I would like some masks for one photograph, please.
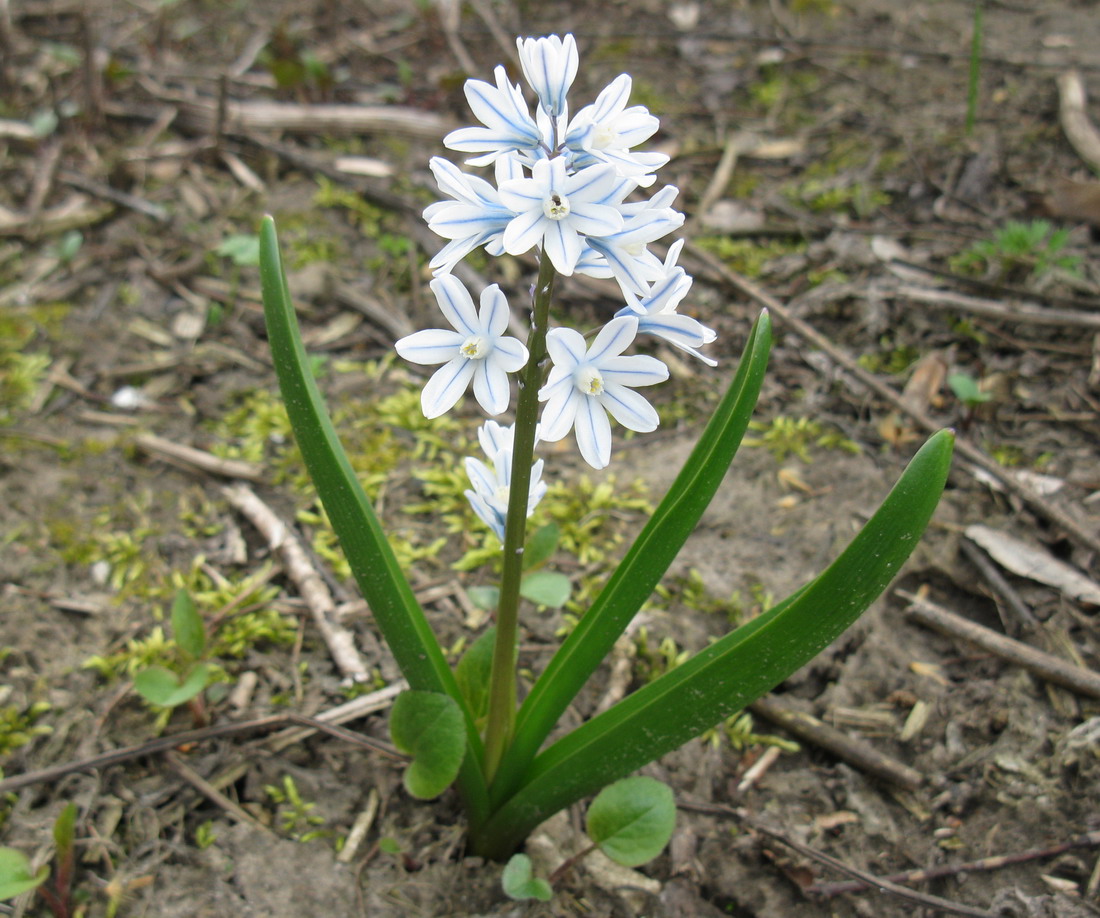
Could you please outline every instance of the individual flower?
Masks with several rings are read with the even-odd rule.
[[[659,121],[642,105],[627,107],[632,84],[630,76],[624,73],[601,91],[594,103],[581,109],[571,121],[566,131],[565,144],[574,154],[576,164],[580,167],[597,162],[613,163],[621,175],[634,178],[640,186],[648,187],[656,178],[651,174],[667,163],[669,158],[666,154],[632,152],[631,148],[649,139],[659,127]]]
[[[691,288],[692,278],[676,263],[684,243],[682,239],[670,246],[664,265],[664,276],[650,286],[648,291],[641,299],[628,295],[628,306],[619,311],[615,316],[635,316],[638,320],[638,333],[659,337],[713,367],[718,363],[702,354],[696,348],[714,341],[717,336],[715,332],[692,317],[676,313],[676,308]]]
[[[585,238],[586,246],[602,258],[582,257],[576,269],[580,273],[600,275],[598,268],[602,263],[617,280],[626,296],[646,294],[649,282],[660,278],[664,274],[661,263],[647,251],[648,244],[679,228],[684,222],[684,215],[668,207],[645,207],[625,216],[623,228],[615,233],[603,236],[590,235]]]
[[[476,514],[488,525],[503,543],[510,491],[514,426],[504,427],[489,419],[478,431],[479,441],[489,460],[489,465],[474,457],[465,458],[465,468],[473,489],[464,492]],[[547,490],[547,484],[541,480],[544,462],[540,458],[532,466],[527,511],[529,517]]]
[[[582,457],[594,468],[604,468],[610,462],[611,440],[609,414],[624,427],[641,432],[654,431],[660,422],[657,413],[644,397],[633,391],[634,387],[652,385],[668,379],[668,368],[656,358],[642,355],[622,356],[622,352],[634,341],[640,320],[634,316],[621,316],[612,319],[597,335],[590,348],[586,348],[584,337],[572,328],[554,328],[547,333],[546,346],[553,365],[545,385],[539,392],[539,401],[545,401],[541,425],[541,438],[552,443],[561,439],[573,428]]]
[[[528,358],[527,348],[516,339],[504,335],[509,319],[508,303],[496,284],[486,287],[480,296],[480,310],[476,312],[471,296],[459,280],[450,274],[434,278],[430,286],[445,317],[454,330],[432,329],[420,331],[399,340],[395,346],[400,355],[411,362],[424,365],[444,364],[429,380],[422,391],[421,404],[426,418],[438,417],[454,406],[472,381],[474,396],[483,409],[491,415],[501,414],[509,405],[510,387],[507,374],[523,368]]]
[[[460,260],[479,246],[485,245],[490,254],[502,254],[501,242],[504,230],[515,215],[502,204],[496,187],[483,179],[462,172],[450,162],[439,157],[432,157],[430,165],[441,192],[453,199],[434,203],[425,208],[424,217],[433,231],[450,240],[430,261],[429,266],[436,274],[449,273]],[[497,183],[523,176],[522,167],[512,154],[498,158],[495,165]]]
[[[568,33],[563,40],[556,35],[540,38],[517,38],[517,46],[522,70],[527,81],[537,94],[542,109],[555,120],[566,112],[566,96],[578,70],[579,57],[574,37]]]
[[[480,80],[472,79],[466,82],[464,90],[472,111],[485,127],[467,127],[450,132],[444,139],[444,145],[459,152],[485,154],[468,160],[471,165],[488,165],[504,154],[514,151],[533,151],[545,142],[539,127],[531,116],[519,85],[509,83],[504,67],[498,65],[495,70],[496,86]]]
[[[499,187],[500,202],[516,214],[503,233],[503,249],[511,255],[521,255],[537,245],[549,257],[556,270],[563,275],[571,275],[582,253],[584,245],[581,237],[586,235],[607,236],[623,229],[623,219],[618,206],[634,184],[623,181],[610,165],[596,165],[568,174],[564,157],[534,162],[532,176],[503,182]]]

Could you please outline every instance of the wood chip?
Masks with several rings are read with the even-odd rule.
[[[966,528],[965,535],[985,550],[991,557],[1008,570],[1020,576],[1040,582],[1057,589],[1069,597],[1100,606],[1100,585],[1069,565],[1055,558],[1043,549],[982,524],[974,524]]]

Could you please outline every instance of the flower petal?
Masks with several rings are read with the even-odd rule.
[[[573,426],[579,405],[585,398],[571,385],[557,390],[544,407],[541,422],[541,439],[547,442],[555,442],[563,438]]]
[[[609,384],[598,398],[603,408],[613,416],[617,422],[628,429],[640,432],[649,432],[656,429],[659,424],[659,417],[655,409],[643,396],[624,386]]]
[[[583,336],[574,329],[563,327],[551,329],[547,334],[546,339],[547,351],[554,365],[548,385],[552,382],[554,372],[560,368],[569,374],[586,359],[587,347]]]
[[[549,222],[543,214],[540,207],[520,214],[510,221],[504,231],[502,240],[505,251],[512,255],[522,255],[541,242],[545,231],[545,224]]]
[[[395,347],[400,356],[413,363],[424,365],[433,365],[447,362],[455,357],[464,337],[458,332],[440,329],[427,329],[412,334],[397,341]]]
[[[492,284],[483,290],[480,297],[480,306],[478,321],[482,334],[497,338],[501,336],[508,327],[510,315],[507,299],[497,284]]]
[[[430,419],[440,416],[452,408],[463,395],[474,372],[474,362],[462,356],[458,356],[436,371],[424,387],[421,398],[422,409],[425,417]]]
[[[526,365],[528,358],[527,348],[517,339],[509,336],[504,336],[495,340],[492,353],[486,359],[501,367],[505,372],[512,373],[516,372]]]
[[[469,480],[475,491],[490,498],[495,494],[497,483],[495,477],[483,462],[473,457],[465,457],[465,469]]]
[[[571,276],[583,249],[580,238],[571,225],[571,218],[561,220],[544,220],[543,249],[558,272],[565,276]]]
[[[615,317],[600,330],[588,351],[587,362],[601,366],[604,360],[620,355],[634,340],[637,333],[638,319],[632,316]]]
[[[499,415],[507,409],[510,398],[510,388],[508,375],[496,362],[489,359],[471,361],[476,364],[473,377],[473,393],[480,406],[490,415]]]
[[[460,280],[450,274],[432,279],[429,286],[435,295],[439,306],[445,317],[455,330],[466,337],[479,333],[479,323],[471,296]]]
[[[669,374],[667,366],[656,358],[646,355],[631,355],[608,358],[599,365],[606,384],[634,387],[653,385],[668,380]]]
[[[610,423],[606,412],[598,400],[592,397],[580,396],[574,427],[578,448],[585,461],[594,468],[601,469],[607,466],[610,460],[611,448],[611,434]]]

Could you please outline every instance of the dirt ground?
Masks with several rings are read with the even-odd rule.
[[[78,805],[75,915],[182,916],[412,915],[893,916],[960,914],[1055,918],[1100,914],[1100,706],[1095,698],[1100,517],[1100,194],[1060,100],[1058,80],[1075,68],[1092,99],[1100,99],[1100,19],[1092,2],[984,2],[973,123],[967,126],[974,5],[954,0],[736,0],[540,3],[289,0],[273,3],[0,1],[0,636],[0,766],[8,779],[191,729],[187,710],[153,711],[132,691],[132,673],[166,654],[162,621],[176,586],[190,586],[209,618],[221,678],[206,694],[215,726],[291,711],[315,716],[398,678],[319,515],[277,404],[249,240],[264,212],[277,217],[304,330],[338,423],[447,649],[485,624],[464,593],[489,575],[454,564],[489,543],[447,499],[478,420],[470,399],[451,429],[416,420],[415,373],[390,358],[394,338],[430,322],[427,261],[439,245],[418,216],[437,194],[427,167],[445,132],[469,119],[460,88],[467,75],[487,79],[515,36],[574,32],[583,58],[573,97],[587,100],[621,71],[634,75],[634,98],[662,118],[658,147],[673,157],[660,178],[681,188],[693,313],[719,332],[714,372],[662,350],[674,376],[656,399],[664,423],[656,435],[617,440],[611,489],[583,469],[569,440],[546,453],[558,504],[584,536],[554,562],[574,580],[576,605],[528,612],[520,665],[534,672],[674,475],[733,369],[753,316],[772,297],[777,338],[756,431],[636,630],[626,686],[603,670],[567,717],[586,718],[610,690],[632,688],[818,573],[870,515],[931,425],[954,426],[966,443],[932,526],[895,586],[1094,674],[1072,691],[981,647],[917,624],[894,591],[751,715],[644,769],[671,784],[681,805],[675,837],[662,857],[626,877],[587,861],[563,878],[551,904],[511,903],[500,891],[500,866],[465,856],[458,800],[414,803],[400,787],[400,764],[329,734],[281,744],[268,732],[222,735],[5,790],[0,802],[0,842],[49,863],[52,824],[67,801]],[[284,563],[224,491],[229,476],[170,457],[163,440],[252,464],[254,492],[302,533],[371,678],[353,690],[322,640]],[[582,807],[538,831],[527,848],[544,876],[581,844]],[[562,285],[561,316],[592,325],[614,305],[614,288],[576,281]],[[917,895],[820,889],[850,879],[822,856],[881,878],[944,867],[944,876],[899,881]],[[839,730],[841,749],[791,735],[766,712],[779,705]],[[530,262],[507,258],[495,277],[518,304],[533,278]],[[349,728],[385,739],[385,704]],[[1020,541],[1043,556],[1042,570],[1023,577]],[[0,912],[46,916],[44,904],[23,897]],[[887,759],[893,779],[851,754],[865,747]],[[274,126],[269,101],[304,107]],[[328,104],[375,120],[342,123]],[[441,533],[430,510],[458,522]]]

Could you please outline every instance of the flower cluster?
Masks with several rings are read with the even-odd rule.
[[[424,330],[396,342],[399,353],[412,362],[441,365],[422,392],[424,414],[432,418],[449,410],[472,382],[474,397],[489,415],[503,414],[510,402],[508,375],[524,367],[529,353],[517,339],[506,336],[509,306],[496,285],[485,289],[478,312],[468,291],[450,272],[464,257],[481,247],[490,255],[521,255],[534,249],[559,274],[615,278],[626,302],[590,344],[573,328],[553,328],[545,335],[552,366],[537,395],[544,404],[540,438],[559,441],[573,429],[582,457],[595,468],[607,466],[612,450],[610,417],[633,431],[652,431],[659,422],[654,408],[634,389],[666,380],[669,370],[655,357],[625,354],[639,334],[658,337],[713,366],[697,349],[715,340],[715,332],[675,310],[691,288],[691,277],[676,263],[684,243],[676,242],[662,260],[648,246],[683,225],[683,215],[672,207],[679,191],[667,185],[646,198],[637,193],[654,185],[656,172],[669,157],[635,149],[655,134],[660,123],[643,105],[629,105],[631,77],[620,74],[593,101],[571,114],[568,96],[580,63],[573,35],[516,40],[523,76],[538,100],[533,114],[520,84],[511,83],[503,66],[496,67],[493,83],[472,79],[464,86],[467,99],[480,125],[454,130],[443,141],[448,148],[469,156],[467,166],[493,166],[494,181],[466,172],[442,157],[433,157],[430,166],[444,199],[424,210],[429,226],[447,242],[430,263],[433,291],[452,330]],[[468,458],[467,469],[474,490],[466,492],[478,514],[498,535],[502,534],[512,455],[510,430],[490,421],[479,436],[490,463]],[[530,508],[536,503],[541,460],[534,466]]]

